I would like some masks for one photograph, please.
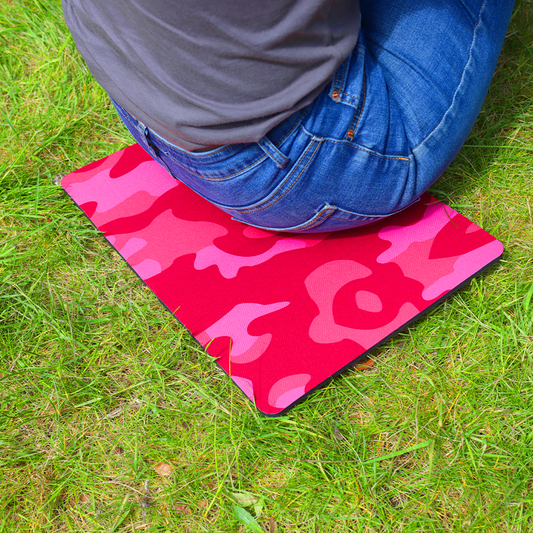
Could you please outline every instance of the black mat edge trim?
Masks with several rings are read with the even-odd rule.
[[[331,381],[369,355],[374,350],[385,343],[415,322],[423,317],[445,301],[445,300],[470,283],[473,279],[481,274],[500,261],[503,256],[503,252],[499,256],[480,269],[464,281],[446,293],[422,311],[379,342],[354,359],[321,383],[308,391],[294,402],[285,408],[281,412],[274,414],[269,414],[257,409],[264,415],[270,417],[277,417],[287,413],[310,395],[320,389],[328,385]]]

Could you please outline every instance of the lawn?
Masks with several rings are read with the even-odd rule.
[[[501,240],[507,248],[501,262],[372,354],[372,367],[346,372],[285,416],[271,419],[259,414],[109,246],[57,184],[63,175],[132,143],[107,98],[86,69],[65,26],[58,0],[5,0],[0,8],[1,121],[0,175],[0,532],[294,532],[530,532],[533,524],[533,1],[518,0],[494,80],[478,121],[463,150],[431,192]]]

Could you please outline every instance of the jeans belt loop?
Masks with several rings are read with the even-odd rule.
[[[145,126],[142,122],[138,121],[137,129],[141,134],[150,153],[153,158],[163,166],[164,166],[169,173],[173,175],[170,169],[167,164],[161,156],[160,151],[157,146],[153,143],[150,132],[149,128]]]
[[[285,156],[265,135],[264,137],[257,142],[260,147],[266,154],[269,157],[275,162],[276,166],[280,169],[284,168],[290,159]]]
[[[329,92],[329,97],[336,102],[340,102],[346,85],[346,81],[350,64],[351,57],[354,52],[353,50],[348,57],[344,60],[338,68],[335,74],[331,84],[331,88]]]

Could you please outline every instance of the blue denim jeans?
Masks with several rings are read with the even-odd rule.
[[[137,141],[175,177],[236,219],[250,225],[275,231],[314,232],[341,230],[367,224],[400,211],[417,201],[451,163],[469,134],[479,112],[494,72],[515,0],[361,0],[361,29],[357,46],[339,68],[331,81],[313,103],[282,122],[257,143],[227,145],[203,152],[189,152],[168,142],[136,120],[130,113],[115,103],[118,113]]]

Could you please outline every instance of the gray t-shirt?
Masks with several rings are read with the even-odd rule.
[[[64,16],[78,48],[93,75],[111,97],[154,131],[172,143],[189,150],[215,145],[257,141],[273,127],[291,114],[309,104],[331,79],[336,69],[355,47],[359,29],[359,0],[269,0],[252,2],[248,0],[81,0],[63,0]]]

